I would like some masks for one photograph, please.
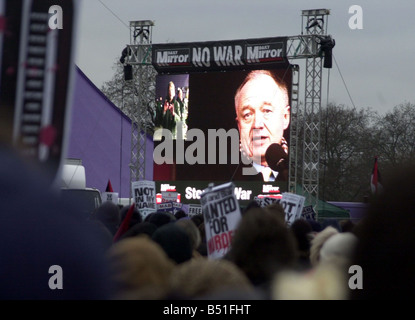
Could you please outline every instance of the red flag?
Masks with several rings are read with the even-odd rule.
[[[106,192],[114,192],[110,181],[109,179],[108,182],[106,189]]]
[[[371,190],[373,194],[380,194],[383,188],[381,182],[381,178],[380,173],[378,169],[378,160],[377,162],[378,157],[376,155],[373,170],[371,176],[371,182],[370,180]]]
[[[125,217],[117,231],[113,239],[113,242],[115,242],[128,230],[130,223],[135,207],[135,203],[133,203],[130,207]]]

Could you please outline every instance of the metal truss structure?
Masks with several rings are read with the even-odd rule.
[[[135,92],[134,103],[128,113],[132,119],[131,142],[130,182],[130,189],[133,181],[145,180],[146,174],[146,165],[145,161],[146,157],[147,125],[151,116],[150,111],[155,100],[155,80],[156,72],[151,63],[152,29],[154,25],[153,21],[146,20],[142,21],[134,21],[130,22],[130,45],[127,46],[127,52],[124,64],[127,66],[134,66],[133,75],[129,85],[135,86],[131,92]]]
[[[305,59],[305,89],[304,103],[301,110],[299,100],[299,65],[292,64],[293,73],[290,136],[290,156],[289,191],[297,194],[297,185],[302,186],[304,195],[317,213],[317,206],[319,187],[320,133],[320,122],[322,75],[323,60],[320,45],[321,39],[327,37],[327,20],[330,13],[328,9],[302,10],[302,35],[288,37],[286,52],[286,56],[289,60],[300,59]],[[151,62],[152,28],[155,24],[151,21],[130,21],[130,43],[125,64],[135,66],[135,77],[137,88],[137,103],[133,112],[132,120],[131,161],[130,165],[131,175],[131,181],[145,179],[146,130],[143,130],[148,116],[148,110],[152,110],[151,106],[155,100],[155,77],[156,73]],[[298,136],[303,133],[303,140]],[[298,144],[303,141],[302,145]]]
[[[289,37],[287,44],[287,59],[305,59],[305,92],[303,108],[300,110],[298,106],[298,91],[299,85],[296,81],[296,73],[294,70],[292,97],[291,115],[290,152],[290,167],[289,192],[297,193],[296,187],[301,184],[303,195],[307,198],[306,202],[313,206],[315,212],[318,216],[317,206],[319,195],[320,132],[321,112],[321,98],[323,62],[321,51],[321,45],[322,39],[326,39],[329,10],[325,9],[319,9],[315,10],[302,10],[302,34],[298,36]],[[300,133],[303,133],[302,157],[300,160],[298,142]],[[302,169],[301,176],[301,183],[298,183],[299,176],[298,171],[299,167]],[[298,117],[301,113],[301,119]]]
[[[297,189],[298,177],[298,156],[299,141],[298,137],[300,128],[298,112],[299,112],[299,66],[292,64],[292,79],[291,102],[290,110],[291,114],[290,134],[289,149],[289,183],[288,190],[292,193],[296,193]]]

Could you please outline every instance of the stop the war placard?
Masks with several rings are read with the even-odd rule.
[[[156,187],[154,181],[141,180],[139,181],[132,182],[132,196],[135,202],[137,208],[141,214],[144,219],[149,213],[156,212],[157,208],[156,201]]]
[[[280,201],[280,203],[284,209],[285,213],[285,217],[287,225],[291,225],[295,220],[300,218],[302,214],[304,204],[305,200],[305,197],[292,193],[283,193],[283,197]]]
[[[208,254],[208,259],[218,259],[223,257],[230,249],[232,237],[241,218],[240,208],[234,192],[235,187],[232,182],[217,186],[209,185],[210,186],[201,193],[201,200],[202,212],[204,217]]]
[[[300,218],[302,214],[305,200],[305,197],[292,193],[284,192],[281,199],[275,198],[265,197],[261,198],[257,197],[255,199],[261,207],[265,207],[273,203],[280,203],[284,209],[285,213],[285,220],[287,225],[291,225],[295,220]]]

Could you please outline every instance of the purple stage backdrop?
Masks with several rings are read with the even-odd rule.
[[[96,188],[103,192],[106,188],[109,179],[114,191],[119,193],[119,197],[130,197],[130,172],[129,165],[131,161],[131,120],[125,115],[95,86],[77,66],[74,84],[73,101],[67,154],[66,158],[74,158],[81,159],[86,171],[86,186]],[[152,136],[148,135],[147,139],[146,154],[146,180],[153,180],[153,145]]]

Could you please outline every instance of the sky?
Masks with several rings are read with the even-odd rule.
[[[150,20],[154,22],[152,44],[232,40],[301,35],[302,22],[301,11],[311,9],[329,9],[327,32],[335,41],[333,67],[329,69],[323,69],[321,101],[323,106],[328,102],[359,108],[370,108],[382,114],[392,111],[395,106],[408,102],[415,103],[415,86],[414,82],[415,68],[415,2],[403,0],[377,0],[329,1],[301,0],[297,1],[265,0],[147,0],[80,0],[79,4],[75,63],[99,89],[105,82],[111,80],[114,73],[114,64],[118,62],[122,51],[130,42],[130,21]],[[350,29],[349,20],[355,21],[355,11],[349,13],[349,8],[354,5],[359,5],[362,10],[362,29]],[[300,101],[304,101],[305,67],[304,58],[290,61],[300,65]]]

